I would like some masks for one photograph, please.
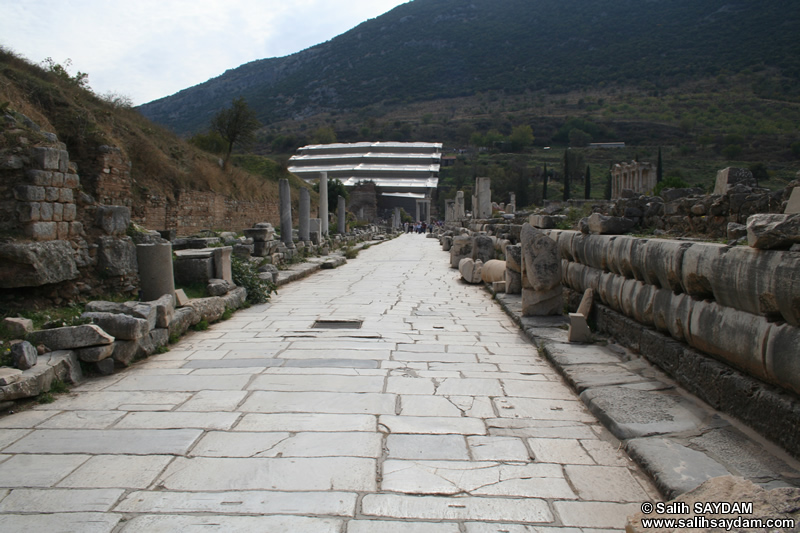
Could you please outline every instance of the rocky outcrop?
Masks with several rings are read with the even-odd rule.
[[[12,288],[38,286],[76,279],[79,274],[76,263],[74,251],[69,242],[62,240],[55,240],[46,242],[21,242],[0,244],[0,288]]]

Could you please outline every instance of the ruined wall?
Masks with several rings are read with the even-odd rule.
[[[258,222],[269,222],[277,225],[279,221],[279,201],[254,202],[230,199],[218,193],[180,190],[175,200],[171,200],[163,196],[152,194],[148,195],[144,201],[134,205],[132,216],[133,220],[147,229],[166,230],[175,230],[178,236],[188,236],[203,230],[221,230],[238,232]]]
[[[128,217],[126,208],[101,208],[83,191],[81,180],[65,146],[53,134],[33,132],[16,127],[16,118],[7,116],[7,134],[17,135],[17,144],[0,151],[0,197],[2,201],[0,220],[0,303],[10,307],[28,307],[37,303],[57,305],[83,297],[94,296],[109,292],[133,292],[138,284],[134,244],[126,234]]]
[[[143,200],[134,199],[133,182],[130,173],[131,164],[119,149],[101,145],[93,165],[84,173],[88,176],[84,181],[87,190],[99,204],[131,207],[132,220],[145,228],[155,230],[175,230],[178,236],[186,236],[194,234],[201,230],[222,230],[238,232],[258,222],[270,222],[276,225],[279,221],[279,200],[262,202],[234,200],[218,193],[178,189],[173,199],[157,192],[145,193]]]

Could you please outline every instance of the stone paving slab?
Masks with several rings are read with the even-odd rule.
[[[638,506],[631,498],[658,499],[657,491],[536,348],[482,287],[462,283],[435,240],[406,235],[361,252],[357,260],[284,286],[268,303],[237,312],[232,319],[186,335],[167,353],[151,357],[112,377],[93,379],[51,403],[0,420],[0,502],[10,510],[0,516],[0,530],[142,532],[178,530],[409,533],[565,533],[619,529]],[[566,335],[559,318],[526,320],[526,327],[543,329],[549,342],[564,342]],[[359,330],[312,329],[314,321],[356,319],[364,320]],[[35,497],[52,492],[53,500],[39,505]],[[78,512],[103,508],[103,513]]]

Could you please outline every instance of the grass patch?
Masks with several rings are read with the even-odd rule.
[[[41,392],[37,397],[37,402],[40,404],[49,404],[54,402],[55,400],[55,396],[50,392]]]
[[[208,329],[209,325],[208,321],[204,320],[201,320],[201,321],[191,327],[192,330],[197,331],[204,331]]]
[[[357,256],[360,250],[353,247],[347,247],[344,251],[344,257],[347,259],[355,259]]]
[[[60,380],[56,378],[51,384],[50,388],[50,392],[56,394],[66,393],[70,392],[70,390],[67,385],[67,384]]]
[[[189,299],[194,299],[210,297],[207,290],[207,284],[201,283],[194,283],[192,284],[177,286],[176,285],[176,289],[183,289]]]

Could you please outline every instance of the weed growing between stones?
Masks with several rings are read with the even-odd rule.
[[[159,354],[161,354],[166,353],[170,351],[170,349],[169,347],[165,345],[166,346],[160,346],[156,349],[156,353]]]
[[[52,403],[56,400],[55,399],[54,395],[50,392],[42,392],[44,393],[40,393],[37,397],[37,402],[40,404],[47,404]]]
[[[356,258],[359,252],[359,250],[353,247],[347,247],[344,252],[344,257],[349,260],[354,259]]]
[[[70,392],[70,390],[67,385],[67,384],[60,380],[56,378],[51,384],[50,388],[50,392],[56,394],[66,393]]]
[[[233,282],[238,286],[243,287],[247,290],[247,297],[246,301],[252,304],[264,303],[269,300],[271,293],[277,292],[277,287],[272,281],[263,279],[259,277],[258,272],[254,264],[246,260],[233,256],[231,259],[231,266]]]
[[[233,315],[233,310],[229,308],[226,308],[221,317],[220,320],[223,321],[230,319]]]
[[[201,320],[201,321],[191,327],[192,330],[197,331],[204,331],[208,329],[209,325],[208,321],[204,320]]]
[[[173,344],[177,343],[180,339],[180,335],[176,333],[171,333],[168,340],[169,344]]]

